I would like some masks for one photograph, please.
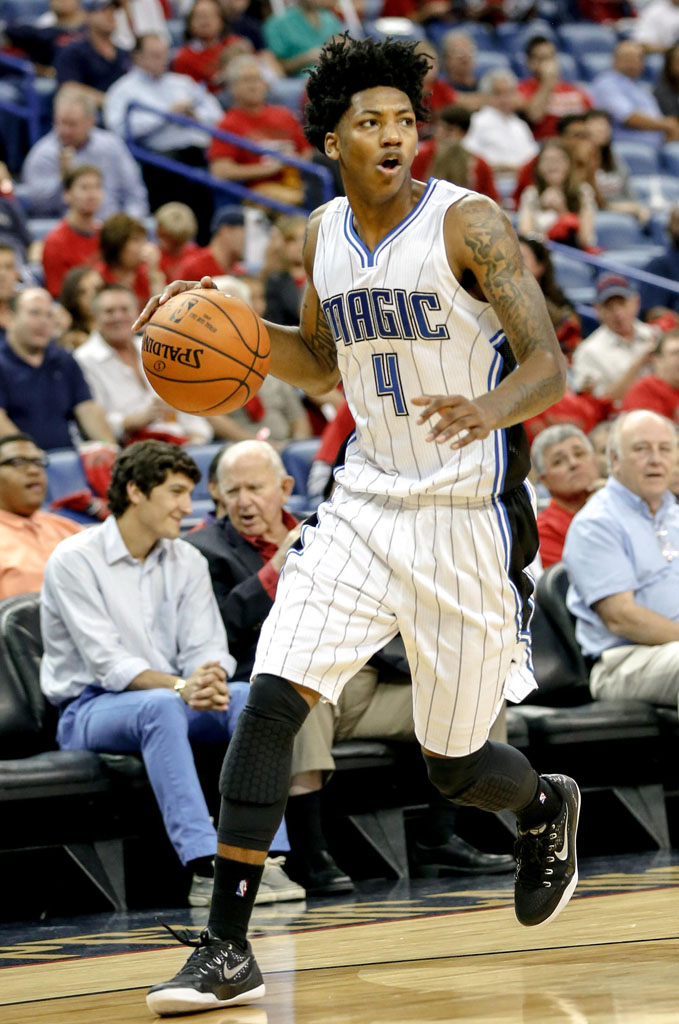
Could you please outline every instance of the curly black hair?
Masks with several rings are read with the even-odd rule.
[[[318,65],[311,71],[307,84],[307,98],[304,129],[307,140],[323,153],[326,134],[335,130],[339,121],[349,107],[352,95],[363,90],[383,86],[399,89],[409,97],[416,119],[424,121],[428,116],[428,111],[424,104],[423,83],[431,64],[426,55],[417,52],[417,42],[395,40],[390,38],[380,42],[373,39],[355,40],[345,34],[330,41],[323,47]]]
[[[127,491],[127,484],[132,481],[137,485],[144,495],[149,496],[153,488],[163,483],[170,473],[180,473],[186,476],[195,484],[201,479],[201,472],[191,456],[175,444],[154,440],[147,440],[133,443],[121,451],[115,460],[107,496],[111,512],[115,518],[119,518],[131,504]]]

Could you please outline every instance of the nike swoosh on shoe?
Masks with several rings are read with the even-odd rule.
[[[564,843],[560,851],[555,849],[555,856],[562,861],[566,861],[568,857],[568,832],[569,810],[566,806],[566,814],[564,826]]]
[[[234,967],[229,969],[224,968],[223,975],[225,980],[228,981],[235,977],[240,971],[248,965],[250,961],[250,956],[243,961],[238,964]]]

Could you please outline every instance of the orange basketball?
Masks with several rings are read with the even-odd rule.
[[[268,371],[270,360],[270,341],[266,327],[254,311],[242,300],[215,290],[196,288],[173,297],[158,308],[144,330],[142,345],[142,359],[146,376],[159,397],[177,410],[207,416],[232,411],[241,407],[257,393]]]

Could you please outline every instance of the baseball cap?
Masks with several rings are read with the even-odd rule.
[[[600,274],[596,281],[596,301],[601,304],[613,297],[618,297],[627,298],[637,294],[636,290],[624,276],[610,272],[605,272]]]
[[[212,235],[222,226],[244,226],[245,222],[245,217],[244,212],[241,206],[231,205],[227,205],[218,209],[214,214],[211,222],[210,229]]]
[[[81,0],[81,4],[82,8],[85,13],[91,13],[99,11],[111,6],[117,6],[117,0]]]

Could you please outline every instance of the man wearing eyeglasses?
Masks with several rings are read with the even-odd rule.
[[[679,585],[679,505],[668,487],[677,460],[677,439],[673,423],[653,411],[637,410],[623,414],[614,422],[609,438],[610,476],[605,487],[598,491],[574,518],[566,537],[563,558],[571,583],[566,603],[577,618],[576,633],[584,654],[591,659],[590,690],[596,700],[631,698],[676,708],[679,695],[679,609],[676,598]]]
[[[79,531],[81,527],[72,520],[41,510],[47,490],[46,455],[26,433],[15,433],[0,436],[0,600],[16,594],[40,591],[45,565],[53,550],[61,540]]]

